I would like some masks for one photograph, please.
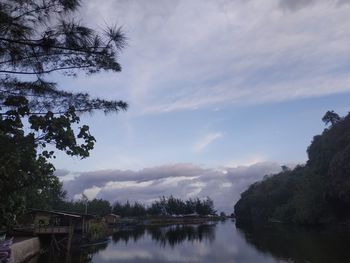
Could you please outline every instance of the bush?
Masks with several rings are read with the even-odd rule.
[[[90,223],[88,230],[88,237],[90,241],[94,241],[104,239],[107,237],[107,226],[105,223],[101,222],[92,222],[94,223]]]

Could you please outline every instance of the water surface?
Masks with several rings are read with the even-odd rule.
[[[140,227],[119,231],[111,237],[108,243],[92,247],[88,249],[73,250],[69,255],[59,256],[44,255],[39,258],[38,263],[68,262],[75,263],[93,262],[98,263],[123,262],[127,263],[194,262],[217,262],[250,263],[254,262],[265,263],[279,262],[338,263],[350,262],[350,235],[348,231],[340,230],[310,229],[281,226],[258,227],[246,226],[237,227],[231,220],[205,225],[183,225],[160,227]]]

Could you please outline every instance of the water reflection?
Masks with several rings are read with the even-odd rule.
[[[154,240],[162,246],[171,245],[169,246],[173,247],[186,241],[192,241],[202,242],[204,239],[212,243],[215,239],[215,225],[201,225],[193,226],[185,225],[183,226],[179,225],[171,226],[165,229],[155,227],[151,227],[147,230],[151,235],[153,240]]]
[[[150,235],[152,240],[154,241],[162,247],[168,246],[173,247],[187,241],[193,242],[194,241],[201,242],[204,240],[211,242],[215,240],[215,224],[207,224],[203,225],[175,225],[164,227],[155,226],[143,227],[139,227],[131,229],[121,230],[113,234],[112,238],[115,243],[122,242],[126,244],[131,240],[135,242],[146,234]]]
[[[112,239],[114,243],[123,242],[128,245],[129,241],[137,242],[145,233],[146,231],[146,228],[142,226],[138,226],[138,227],[126,229],[122,229],[116,232],[112,235]]]
[[[88,262],[99,263],[109,263],[113,262],[124,263],[154,263],[197,262],[210,263],[214,262],[243,263],[257,262],[262,263],[307,263],[341,263],[350,262],[350,251],[348,247],[350,243],[350,235],[349,231],[330,230],[280,226],[259,227],[246,225],[236,225],[229,220],[212,225],[176,225],[164,227],[141,227],[120,230],[111,236],[109,243],[82,249],[72,250],[69,255],[57,257],[42,256],[38,262],[43,263],[63,262],[70,263],[84,263]]]
[[[267,253],[276,258],[295,263],[303,262],[316,263],[337,263],[350,262],[350,252],[349,248],[350,242],[350,230],[345,228],[334,228],[330,229],[324,228],[311,228],[281,225],[258,226],[243,224],[236,224],[237,229],[244,237],[247,242],[260,252]]]

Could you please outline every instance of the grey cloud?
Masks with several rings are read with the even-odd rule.
[[[213,199],[219,211],[232,211],[234,203],[238,200],[241,193],[252,183],[262,179],[264,175],[270,174],[280,171],[280,166],[275,163],[265,162],[256,164],[249,166],[242,166],[234,168],[227,168],[219,170],[215,169],[207,169],[191,164],[177,164],[148,168],[137,171],[123,171],[119,170],[97,171],[81,173],[74,179],[63,184],[71,197],[93,187],[100,187],[96,197],[106,199],[112,202],[116,201],[125,202],[126,200],[133,201],[138,201],[146,204],[162,196],[169,196],[171,195],[185,199],[192,197],[198,197],[202,198],[209,196]]]
[[[100,187],[104,186],[107,182],[121,182],[130,181],[143,182],[162,179],[163,178],[188,177],[196,176],[208,173],[209,170],[200,168],[191,164],[181,163],[183,164],[177,164],[154,167],[150,168],[146,168],[138,171],[124,170],[108,170],[85,172],[77,174],[76,179],[66,182],[65,185],[66,190],[74,196],[74,194],[80,193],[85,189],[93,187],[93,186]]]
[[[280,0],[280,6],[284,9],[285,9],[289,10],[294,11],[299,9],[313,4],[318,1],[314,0]]]
[[[295,11],[321,2],[325,2],[321,0],[280,0],[280,2],[279,4],[282,9],[286,10]],[[350,1],[348,0],[326,0],[327,2],[335,4],[337,6],[341,6],[339,5],[350,3]]]

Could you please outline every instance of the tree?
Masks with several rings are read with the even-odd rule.
[[[39,185],[32,186],[26,189],[25,202],[25,207],[50,210],[58,209],[62,206],[64,201],[66,197],[66,192],[62,188],[62,184],[57,177],[53,175],[49,175],[44,177],[46,180]]]
[[[328,125],[330,123],[332,126],[341,120],[340,116],[336,113],[333,111],[327,111],[323,118],[322,117],[322,121],[326,124],[324,125]]]
[[[94,199],[88,202],[88,213],[90,214],[97,215],[101,217],[102,217],[110,213],[111,213],[111,209],[112,209],[110,204],[109,201],[101,199]]]
[[[291,171],[290,170],[290,168],[288,166],[284,165],[282,165],[281,168],[283,172]]]
[[[116,112],[127,109],[127,103],[120,101],[114,101],[97,98],[91,98],[89,94],[68,92],[58,88],[57,84],[45,79],[49,74],[55,72],[60,72],[67,76],[75,76],[80,70],[92,75],[101,71],[119,72],[121,68],[117,60],[119,53],[126,44],[126,40],[120,28],[110,27],[99,33],[71,19],[81,4],[81,0],[2,0],[0,4],[0,166],[0,224],[8,224],[13,221],[14,215],[23,210],[24,203],[24,193],[31,187],[39,187],[37,191],[43,191],[44,185],[53,175],[54,168],[49,159],[54,157],[54,152],[47,150],[46,145],[50,144],[69,155],[86,158],[94,147],[95,139],[90,133],[87,125],[78,125],[80,121],[79,116],[84,113],[91,113],[97,110],[107,113]]]
[[[309,159],[304,166],[298,166],[291,170],[283,169],[282,172],[266,178],[263,181],[252,184],[247,190],[241,194],[241,198],[235,205],[235,214],[238,221],[263,222],[271,220],[302,224],[348,223],[350,220],[350,148],[350,139],[349,135],[350,127],[350,113],[346,116],[342,118],[333,112],[327,112],[323,120],[332,124],[331,126],[325,129],[321,135],[314,136],[313,140],[307,151]]]

